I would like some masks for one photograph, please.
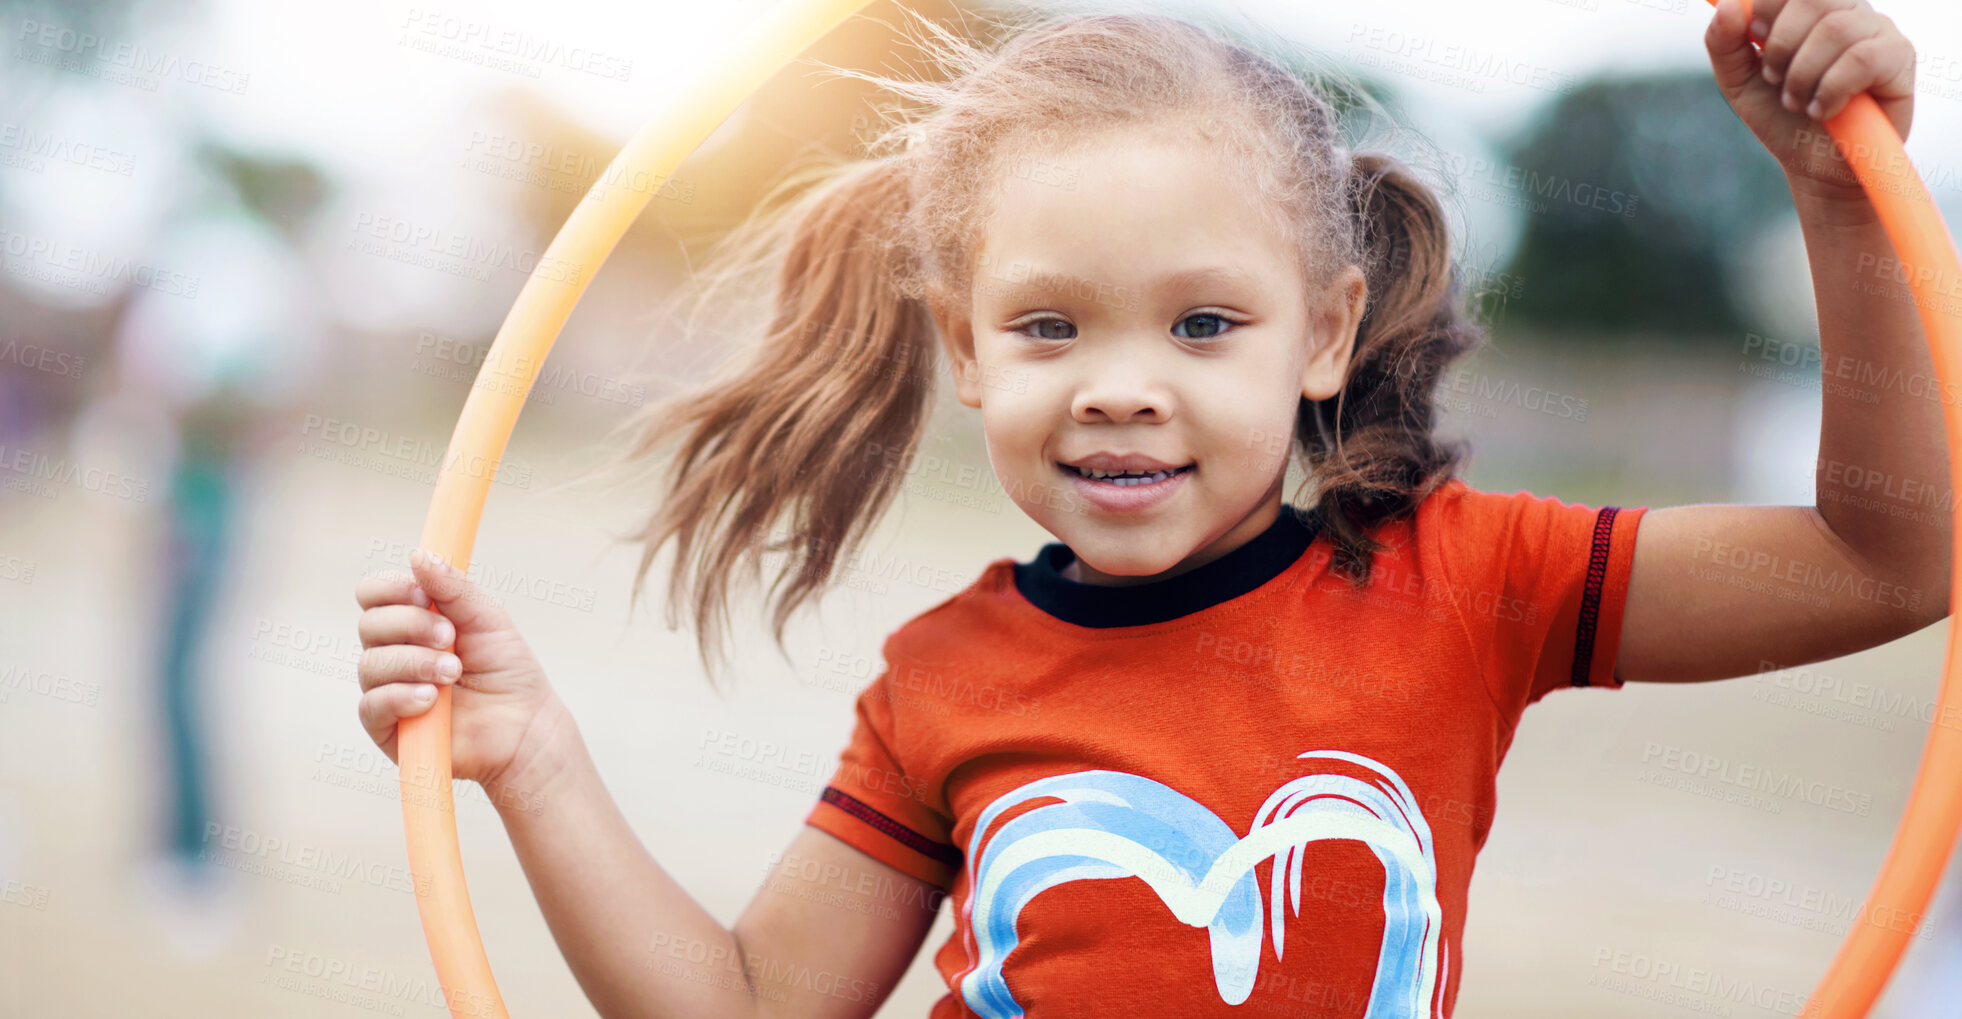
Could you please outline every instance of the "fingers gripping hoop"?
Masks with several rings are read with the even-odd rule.
[[[766,80],[871,0],[792,0],[694,89],[667,97],[573,211],[522,288],[485,361],[486,371],[522,365],[513,385],[471,387],[437,480],[420,544],[450,564],[467,567],[492,479],[540,367],[590,280],[649,201],[650,189],[613,187],[609,181],[665,178]],[[1883,989],[1927,907],[1962,825],[1962,661],[1958,661],[1956,618],[1952,616],[1943,679],[1926,748],[1900,825],[1860,916],[1801,1015],[1837,1019],[1865,1016]],[[400,722],[398,748],[405,833],[420,916],[447,1007],[454,1018],[508,1019],[485,954],[468,896],[455,826],[451,783],[451,687],[440,685],[433,709]],[[1962,278],[1953,242],[1919,175],[1907,160],[1900,138],[1870,95],[1860,94],[1825,124],[1871,199],[1909,279],[1942,387],[1962,381],[1962,310],[1942,301],[1937,284]],[[1962,487],[1962,407],[1943,401],[1952,486]],[[552,279],[565,264],[585,268],[576,280]],[[1951,576],[1951,605],[1962,593]],[[1751,0],[1743,0],[1745,24],[1751,21]]]

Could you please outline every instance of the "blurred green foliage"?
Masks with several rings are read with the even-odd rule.
[[[1525,212],[1524,234],[1505,272],[1529,282],[1505,309],[1514,324],[1589,332],[1637,331],[1684,335],[1744,329],[1739,310],[1729,297],[1737,252],[1767,222],[1791,206],[1782,170],[1735,114],[1705,70],[1629,77],[1591,79],[1551,105],[1517,137],[1501,146],[1508,175],[1521,176],[1532,203]]]
[[[227,182],[238,202],[258,217],[279,228],[290,237],[299,237],[307,220],[327,197],[330,184],[322,169],[300,157],[251,153],[238,150],[213,137],[199,137],[194,145],[198,159],[211,173]]]

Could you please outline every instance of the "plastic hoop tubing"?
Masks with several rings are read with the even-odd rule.
[[[651,196],[645,189],[612,190],[610,181],[664,178],[772,74],[871,0],[797,0],[741,50],[744,57],[723,63],[696,95],[673,97],[634,137],[567,221],[527,280],[487,355],[485,372],[521,365],[502,386],[472,386],[442,466],[421,545],[451,564],[467,564],[490,485],[537,371],[588,283]],[[1894,840],[1863,911],[1802,1013],[1810,1018],[1849,1019],[1866,1015],[1899,961],[1909,936],[1894,920],[1907,917],[1918,926],[1962,826],[1962,723],[1944,724],[1962,716],[1962,660],[1958,660],[1957,623],[1952,617],[1944,677],[1924,755]],[[451,1016],[509,1019],[493,980],[470,906],[454,823],[450,753],[450,689],[442,686],[432,710],[401,723],[398,745],[407,851],[426,937]],[[1898,136],[1870,96],[1861,94],[1825,126],[1853,167],[1908,275],[1943,390],[1962,378],[1956,352],[1962,340],[1962,310],[1942,303],[1938,285],[1962,280],[1962,271],[1947,229]],[[1952,485],[1962,482],[1962,408],[1944,401]],[[1952,573],[1951,604],[1962,593]]]
[[[670,96],[616,157],[563,226],[529,276],[491,346],[480,374],[503,373],[500,385],[471,387],[440,471],[420,544],[448,564],[467,566],[491,483],[539,368],[592,277],[646,205],[653,190],[624,182],[664,179],[773,74],[871,0],[798,0],[760,26],[694,87]],[[477,928],[466,887],[456,830],[451,785],[451,689],[442,685],[432,710],[399,723],[398,752],[408,857],[425,937],[452,1017],[507,1019]]]
[[[1958,661],[1957,620],[1951,616],[1944,677],[1918,773],[1888,854],[1860,916],[1808,1003],[1804,1015],[1840,1019],[1866,1015],[1890,979],[1914,928],[1919,928],[1962,826],[1962,661]],[[1895,251],[1896,259],[1910,275],[1910,287],[1930,345],[1935,373],[1945,387],[1962,379],[1957,357],[1962,345],[1962,308],[1942,296],[1937,284],[1962,279],[1962,268],[1946,226],[1917,172],[1908,161],[1900,137],[1872,97],[1862,92],[1825,125],[1869,196]],[[1962,478],[1962,409],[1945,400],[1944,411],[1952,486]],[[1955,572],[1950,577],[1950,605],[1962,594]]]
[[[1944,679],[1915,781],[1887,857],[1859,916],[1801,1014],[1826,1019],[1851,1019],[1866,1016],[1896,968],[1912,929],[1919,927],[1962,827],[1962,661],[1958,661],[1958,623],[1951,614]],[[1930,346],[1934,371],[1944,387],[1962,379],[1957,357],[1962,344],[1962,307],[1944,302],[1938,284],[1954,285],[1962,276],[1954,245],[1938,209],[1906,155],[1903,142],[1872,96],[1861,92],[1824,125],[1868,196],[1904,270]],[[1952,486],[1962,481],[1962,411],[1952,401],[1943,401]],[[1950,601],[1952,606],[1962,591],[1952,570]],[[1742,0],[1744,24],[1752,21],[1752,0]]]

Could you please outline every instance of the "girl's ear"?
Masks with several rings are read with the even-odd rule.
[[[1311,345],[1302,378],[1302,396],[1315,401],[1329,399],[1340,391],[1353,352],[1360,324],[1367,306],[1368,288],[1361,267],[1348,265],[1338,272],[1315,306],[1311,326]]]
[[[971,318],[965,312],[952,309],[937,301],[931,301],[928,306],[953,374],[957,397],[962,404],[971,408],[980,408],[980,373],[975,352]]]

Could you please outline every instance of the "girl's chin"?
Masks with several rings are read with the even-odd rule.
[[[1060,573],[1065,579],[1104,586],[1124,586],[1155,581],[1178,564],[1128,559],[1120,552],[1108,560],[1092,553],[1091,561],[1080,557],[1071,560]],[[1086,569],[1091,576],[1086,578]]]

